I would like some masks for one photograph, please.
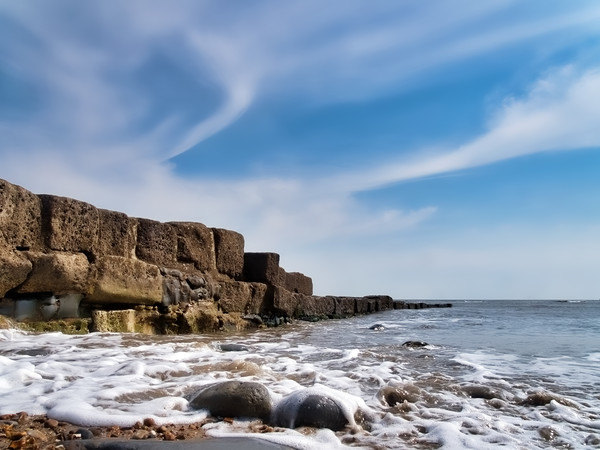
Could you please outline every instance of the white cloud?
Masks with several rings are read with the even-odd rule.
[[[492,120],[488,131],[456,149],[444,151],[413,153],[410,159],[394,164],[387,162],[383,166],[361,171],[361,175],[345,174],[335,180],[334,184],[357,190],[372,189],[386,184],[414,179],[471,168],[530,154],[558,150],[572,150],[600,146],[600,129],[597,124],[600,113],[600,102],[590,101],[600,97],[600,69],[590,69],[581,73],[569,66],[557,70],[536,82],[523,99],[508,99]]]

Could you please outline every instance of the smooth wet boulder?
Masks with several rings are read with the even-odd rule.
[[[266,422],[271,418],[272,402],[270,393],[268,389],[260,383],[252,382],[245,382],[232,380],[220,383],[208,385],[194,394],[193,398],[190,402],[190,406],[195,409],[201,409],[208,410],[212,416],[220,417],[257,418]]]
[[[377,331],[383,331],[385,330],[385,326],[384,325],[377,323],[379,324],[375,324],[369,327],[370,330]]]
[[[323,394],[317,393],[310,393],[304,390],[293,393],[281,400],[277,406],[275,413],[274,421],[275,425],[290,428],[295,428],[303,426],[319,428],[326,428],[336,431],[344,429],[349,422],[341,406],[333,399]]]

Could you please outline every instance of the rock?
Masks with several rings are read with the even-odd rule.
[[[97,278],[89,294],[83,302],[98,304],[160,304],[163,299],[163,279],[157,266],[133,259],[129,259],[115,256],[107,256],[99,258],[96,262]]]
[[[282,285],[286,280],[281,280],[279,267],[280,256],[276,253],[245,253],[244,258],[243,275],[245,280],[249,282],[259,282],[274,285]]]
[[[336,431],[343,430],[348,423],[348,420],[339,404],[333,399],[323,394],[309,392],[306,390],[301,390],[293,393],[281,400],[277,406],[274,417],[275,426],[294,428],[305,426],[319,428],[326,428]]]
[[[240,344],[231,343],[229,344],[220,344],[219,348],[223,351],[226,352],[248,351],[248,347]]]
[[[137,219],[137,243],[135,251],[137,258],[148,263],[159,266],[173,267],[176,263],[177,238],[174,229],[169,225],[157,221],[146,219]]]
[[[242,276],[244,264],[244,237],[239,233],[229,230],[217,228],[212,228],[215,246],[216,267],[218,272],[229,276],[235,279],[239,279]]]
[[[126,310],[118,310],[112,311],[94,310],[92,313],[92,332],[120,332],[124,333],[131,332],[135,332],[135,326],[136,322],[135,317],[135,311],[131,309]]]
[[[385,326],[381,324],[375,324],[371,326],[370,325],[369,329],[375,331],[383,331],[385,330]]]
[[[0,248],[5,247],[11,250],[26,250],[39,251],[43,249],[42,232],[41,233],[42,221],[42,208],[40,198],[36,195],[19,186],[11,184],[4,180],[0,179]]]
[[[294,294],[279,286],[273,286],[273,313],[291,317],[295,316],[299,303],[299,294]]]
[[[420,348],[424,347],[428,345],[426,342],[420,341],[407,341],[402,344],[403,347],[412,348]]]
[[[269,420],[271,415],[272,405],[271,395],[266,387],[259,383],[253,382],[244,382],[232,380],[220,383],[208,385],[194,394],[193,398],[190,402],[191,408],[208,410],[211,415],[217,417],[232,417],[255,418],[261,419],[265,422]]]
[[[99,212],[93,205],[77,200],[69,198],[49,195],[40,195],[42,206],[42,231],[46,244],[51,250],[69,252],[80,252],[90,255],[94,253],[99,237]]]
[[[76,435],[79,435],[80,439],[85,440],[94,439],[94,435],[91,430],[84,428],[78,428],[75,432]]]
[[[502,396],[498,393],[486,386],[474,385],[469,385],[462,388],[467,395],[472,398],[480,398],[490,400],[496,398],[502,398]]]
[[[97,248],[97,254],[105,256],[117,256],[130,258],[135,255],[137,225],[137,221],[129,217],[123,213],[102,209],[98,209],[99,219],[99,236]]]
[[[404,385],[402,386],[385,386],[379,390],[377,397],[383,402],[389,406],[393,407],[404,402],[415,403],[420,400],[421,396],[422,396],[421,391],[418,387],[411,385]]]
[[[176,249],[176,258],[179,263],[190,265],[197,270],[208,272],[215,272],[217,269],[216,265],[215,244],[212,230],[201,223],[183,222],[168,222],[175,232],[177,240]]]
[[[17,287],[25,281],[32,270],[33,266],[31,262],[23,255],[19,252],[9,251],[4,252],[0,248],[0,298],[2,298],[8,291]]]
[[[285,273],[285,283],[284,287],[289,291],[302,294],[309,296],[313,296],[313,283],[311,278],[301,273],[297,272],[293,272],[289,273]]]
[[[87,293],[89,290],[90,278],[90,265],[85,254],[81,253],[51,252],[53,253],[23,252],[29,258],[32,264],[32,270],[26,281],[22,285],[18,287],[17,292],[26,294],[29,293],[50,292],[56,295],[71,293]]]

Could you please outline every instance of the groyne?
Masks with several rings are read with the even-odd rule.
[[[21,187],[0,179],[0,314],[34,330],[43,331],[59,330],[73,333],[95,331],[139,332],[151,334],[175,334],[241,330],[247,328],[278,325],[294,319],[314,320],[345,317],[393,309],[427,307],[422,304],[395,302],[387,294],[358,297],[314,296],[312,278],[298,272],[288,272],[280,266],[280,255],[271,252],[257,253],[244,251],[244,236],[237,232],[193,222],[160,222],[148,219],[130,217],[123,213],[99,208],[75,199],[51,195],[37,195]]]

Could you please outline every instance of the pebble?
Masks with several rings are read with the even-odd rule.
[[[56,419],[47,419],[44,423],[44,425],[45,427],[54,429],[58,427],[59,423]]]
[[[145,418],[143,421],[143,425],[147,427],[155,427],[156,425],[156,423],[154,419],[152,418]]]

